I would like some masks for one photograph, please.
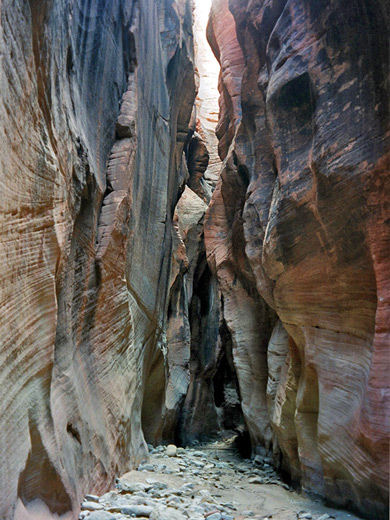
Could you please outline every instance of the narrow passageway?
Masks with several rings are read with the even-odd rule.
[[[241,120],[241,110],[236,104],[241,80],[226,79],[242,57],[239,47],[226,50],[223,73],[228,86],[223,102],[228,102],[230,114],[219,118],[218,93],[219,65],[205,36],[211,0],[196,0],[194,14],[195,60],[199,82],[194,114],[196,122],[186,138],[185,155],[188,178],[175,209],[174,219],[178,236],[185,248],[187,266],[175,273],[170,293],[167,321],[167,372],[163,355],[154,364],[145,386],[142,417],[143,433],[148,444],[149,456],[134,469],[118,478],[114,489],[102,496],[86,495],[79,520],[124,520],[130,517],[154,520],[350,520],[359,519],[351,513],[326,507],[323,502],[303,495],[297,482],[288,471],[282,471],[281,455],[273,457],[273,449],[280,451],[270,429],[265,396],[274,403],[281,367],[277,357],[286,357],[288,337],[276,315],[263,300],[254,294],[253,276],[248,265],[243,275],[234,266],[232,280],[227,277],[231,289],[225,309],[224,294],[218,286],[216,274],[206,260],[210,253],[205,242],[203,223],[208,217],[208,208],[222,172],[233,180],[232,214],[227,220],[240,217],[240,225],[225,231],[234,254],[230,251],[237,265],[247,262],[244,250],[242,222],[243,208],[249,181],[247,168],[239,165],[235,152],[228,153],[233,133],[222,144],[223,164],[218,152],[217,123],[236,128]],[[213,21],[221,35],[234,45],[234,38],[214,15]],[[266,388],[268,363],[270,362],[271,385]],[[223,284],[228,269],[224,268],[221,276]],[[224,21],[234,22],[231,13]],[[214,52],[220,44],[214,40]],[[247,428],[247,421],[252,421],[251,428]],[[237,289],[242,293],[236,299]],[[221,221],[217,232],[221,234]],[[258,386],[252,387],[253,379]]]
[[[150,357],[143,391],[142,412],[142,427],[145,440],[154,445],[173,442],[179,445],[187,445],[193,442],[204,442],[239,433],[248,437],[246,453],[250,457],[251,446],[241,405],[240,391],[233,353],[232,336],[224,316],[224,301],[217,276],[208,260],[209,251],[205,242],[205,223],[213,195],[219,183],[223,164],[219,155],[216,131],[219,123],[219,96],[220,66],[206,37],[212,0],[198,0],[194,2],[193,19],[194,57],[197,92],[181,159],[184,178],[173,213],[173,250],[168,304],[166,314],[166,341],[162,340],[163,348],[157,348]]]
[[[0,520],[309,520],[387,520],[389,516],[389,347],[390,343],[389,166],[390,135],[389,0],[354,0],[352,8],[342,0],[17,0],[0,0],[0,427]]]

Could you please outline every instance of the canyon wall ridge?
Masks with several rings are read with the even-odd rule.
[[[219,145],[224,167],[205,218],[206,251],[211,270],[218,279],[224,300],[224,316],[233,341],[233,353],[242,399],[242,407],[255,452],[272,452],[276,463],[307,490],[342,506],[351,506],[371,518],[388,518],[390,304],[389,299],[390,223],[389,18],[388,2],[357,1],[352,9],[337,1],[323,4],[307,0],[256,1],[214,0],[208,31],[208,39],[221,65]]]
[[[193,53],[192,6],[190,1],[119,0],[90,2],[58,0],[1,2],[1,49],[0,166],[2,191],[0,200],[1,238],[0,328],[1,332],[0,364],[1,368],[0,515],[3,519],[45,518],[57,514],[76,518],[85,492],[103,492],[113,484],[114,478],[148,455],[141,424],[148,401],[153,403],[153,388],[146,383],[164,349],[173,239],[173,214],[187,175],[183,152],[187,138],[196,91]]]

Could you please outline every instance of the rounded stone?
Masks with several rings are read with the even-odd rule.
[[[177,448],[175,445],[171,444],[169,445],[168,445],[165,451],[165,454],[170,457],[175,457],[177,454]]]

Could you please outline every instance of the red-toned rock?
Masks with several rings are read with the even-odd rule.
[[[205,227],[205,241],[209,264],[212,272],[217,276],[223,299],[223,317],[231,336],[234,362],[240,387],[241,405],[253,447],[265,448],[267,453],[271,448],[272,433],[269,422],[266,396],[267,378],[267,347],[274,319],[273,313],[254,289],[255,283],[254,277],[245,255],[245,244],[242,223],[242,210],[245,200],[246,184],[238,175],[231,156],[227,161],[207,212]]]
[[[199,76],[199,87],[193,118],[195,131],[186,144],[186,186],[175,208],[173,234],[174,250],[172,262],[167,320],[165,367],[162,359],[160,363],[160,374],[166,372],[165,387],[159,390],[160,395],[165,395],[159,411],[152,414],[155,420],[145,433],[148,440],[153,443],[174,441],[183,444],[215,438],[242,425],[243,420],[237,390],[237,383],[232,360],[230,334],[221,332],[226,329],[226,324],[220,320],[220,295],[216,279],[210,272],[205,255],[203,230],[204,216],[218,177],[221,164],[217,151],[218,141],[215,134],[218,118],[218,93],[217,89],[219,66],[206,40],[207,11],[203,0],[195,3],[194,18],[194,33],[196,64]]]
[[[226,156],[235,132],[236,128],[241,116],[240,92],[242,76],[244,68],[244,59],[241,47],[238,43],[236,33],[234,19],[228,8],[228,0],[213,0],[207,30],[207,38],[220,64],[219,87],[220,94],[219,105],[219,121],[216,129],[216,133],[219,140],[218,150],[222,161]]]
[[[1,86],[0,123],[0,179],[3,193],[0,202],[0,395],[0,518],[16,520],[76,517],[85,492],[101,492],[109,488],[116,477],[148,454],[142,430],[156,406],[154,380],[160,376],[158,361],[163,358],[166,312],[170,278],[173,210],[185,182],[182,158],[196,91],[194,76],[190,1],[182,0],[165,5],[155,0],[95,2],[58,0],[40,1],[3,1],[0,7]]]
[[[231,123],[237,111],[225,101],[228,79],[220,85],[222,104],[227,107],[228,116],[221,114],[220,147],[226,164],[221,183],[213,195],[205,226],[206,247],[211,268],[217,274],[225,300],[238,299],[239,305],[232,305],[227,322],[234,334],[234,322],[242,323],[240,307],[250,298],[263,298],[281,319],[272,335],[253,342],[252,327],[239,331],[248,352],[267,352],[264,342],[268,342],[268,364],[262,360],[260,386],[268,376],[268,410],[273,433],[263,437],[266,446],[272,436],[275,456],[282,452],[282,466],[307,489],[344,506],[348,505],[376,518],[388,518],[389,380],[389,221],[390,209],[389,150],[390,145],[388,11],[386,1],[372,3],[361,0],[351,9],[342,3],[239,1],[228,2],[236,23],[238,39],[245,58],[241,92],[242,120],[232,136]],[[218,57],[238,44],[222,41],[223,30],[216,31],[217,18],[229,17],[223,9],[210,20],[215,32],[209,38]],[[251,371],[243,370],[240,380],[240,363],[235,361],[241,386],[258,388]],[[258,324],[260,330],[269,331],[269,318]],[[264,414],[257,417],[257,426],[264,427]],[[254,425],[247,423],[253,440]],[[256,316],[257,307],[246,312]],[[229,76],[237,76],[237,65]]]
[[[211,5],[211,0],[194,0],[194,40],[196,69],[199,77],[199,86],[195,105],[196,125],[196,129],[200,137],[207,148],[208,161],[206,170],[203,175],[204,179],[203,183],[208,189],[207,203],[211,199],[211,194],[214,189],[220,173],[221,163],[218,153],[218,140],[215,131],[218,124],[219,115],[218,88],[218,82],[220,67],[207,41],[206,32],[209,12]]]

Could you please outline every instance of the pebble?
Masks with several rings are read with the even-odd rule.
[[[145,520],[236,520],[237,505],[234,501],[225,502],[236,497],[220,491],[228,488],[223,483],[216,481],[228,476],[236,481],[236,489],[249,489],[256,495],[259,491],[241,484],[274,484],[290,489],[287,485],[280,481],[274,469],[270,465],[270,461],[258,455],[254,460],[241,461],[237,464],[223,462],[221,454],[199,449],[179,448],[172,444],[167,446],[148,446],[154,464],[144,461],[138,467],[138,472],[146,472],[142,475],[132,472],[116,480],[116,490],[108,492],[100,497],[92,494],[86,495],[82,505],[83,510],[80,514],[80,520],[128,520],[134,518]],[[252,519],[260,518],[259,511],[247,510],[240,514],[239,518]],[[301,520],[313,520],[312,513],[302,510],[293,517]],[[176,487],[168,486],[163,475],[175,474]],[[328,520],[333,517],[326,514],[316,520]],[[166,464],[156,464],[156,458],[165,459]],[[172,458],[168,463],[168,457]]]
[[[96,511],[85,517],[89,520],[117,520],[117,516],[105,511]]]
[[[151,464],[142,464],[138,466],[138,471],[145,471],[154,472],[155,470],[154,466]]]
[[[192,460],[192,465],[193,465],[197,468],[204,468],[205,464],[204,463],[200,461],[194,460],[193,462]]]
[[[121,513],[134,517],[150,517],[150,516],[153,511],[153,507],[146,506],[140,505],[129,505],[121,508]]]
[[[184,515],[172,508],[168,507],[161,506],[157,506],[153,511],[151,515],[150,516],[150,520],[186,520],[188,519]]]
[[[123,480],[119,479],[116,486],[121,492],[132,493],[136,493],[140,491],[145,491],[151,488],[150,484],[149,486],[141,482],[136,482],[136,483]]]
[[[99,496],[88,494],[85,497],[85,501],[92,502],[97,502],[98,504],[99,500]]]
[[[102,505],[98,503],[90,501],[84,501],[81,506],[81,509],[84,510],[95,511],[102,510],[104,509]]]
[[[222,503],[222,506],[226,508],[228,508],[232,510],[236,510],[236,508],[233,504],[232,502],[227,502],[229,503]]]
[[[172,496],[168,501],[167,499],[167,504],[172,506],[179,505],[180,505],[184,502],[177,496]]]
[[[207,458],[207,456],[204,452],[200,451],[194,451],[192,454],[193,456],[198,457]]]
[[[109,492],[103,495],[99,498],[99,502],[101,503],[105,503],[105,502],[109,503],[116,500],[118,496],[117,492],[113,491],[109,491]]]
[[[154,479],[148,478],[146,478],[145,481],[152,486],[160,490],[164,490],[168,488],[168,486],[167,484]]]
[[[165,454],[169,457],[176,457],[177,453],[177,448],[175,445],[171,444],[166,447]]]
[[[248,480],[249,483],[254,484],[264,484],[264,480],[260,477],[253,477]]]

